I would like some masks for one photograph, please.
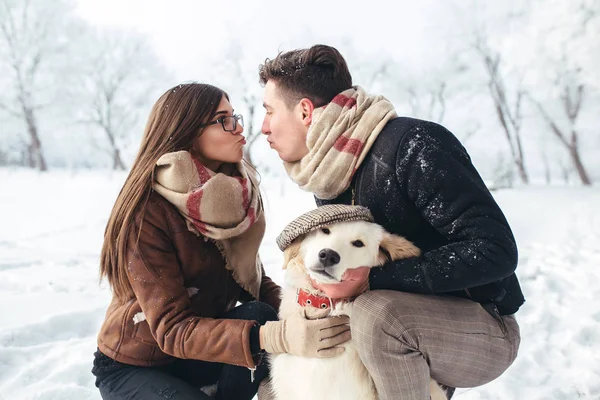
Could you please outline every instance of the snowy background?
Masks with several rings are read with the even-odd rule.
[[[280,51],[322,43],[334,45],[346,56],[356,84],[389,97],[400,114],[438,121],[452,130],[464,143],[504,211],[516,235],[520,251],[518,273],[527,301],[518,314],[523,336],[519,359],[502,378],[484,387],[458,391],[456,400],[511,399],[600,399],[600,212],[600,158],[596,157],[600,149],[600,3],[596,0],[507,0],[496,4],[482,0],[422,0],[418,6],[408,1],[383,1],[331,3],[310,1],[288,5],[276,0],[218,2],[126,0],[0,0],[0,399],[100,399],[90,372],[96,337],[111,295],[105,283],[98,283],[98,261],[106,221],[138,145],[150,106],[163,91],[180,82],[194,80],[216,84],[230,93],[234,108],[245,116],[248,153],[261,172],[267,204],[268,229],[261,253],[269,275],[281,283],[281,255],[273,240],[287,221],[314,206],[311,196],[295,187],[287,178],[279,161],[260,136],[262,90],[257,82],[257,65]]]
[[[69,400],[100,399],[90,371],[97,333],[110,297],[108,287],[98,284],[98,259],[104,227],[113,201],[125,177],[123,173],[108,174],[103,172],[54,172],[42,174],[25,170],[0,170],[0,179],[3,189],[0,193],[0,218],[0,307],[2,318],[0,329],[0,399],[54,399]],[[511,224],[520,247],[520,264],[517,270],[527,301],[518,314],[523,336],[519,358],[506,374],[490,385],[459,392],[455,398],[461,400],[492,400],[600,399],[600,285],[600,214],[596,211],[600,200],[600,190],[576,187],[535,187],[502,190],[495,195]],[[267,199],[268,230],[261,252],[269,275],[281,284],[282,257],[273,240],[286,223],[303,211],[313,208],[312,197],[290,185],[264,178],[264,189]]]

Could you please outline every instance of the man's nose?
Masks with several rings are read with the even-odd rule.
[[[264,117],[263,122],[261,128],[261,132],[266,135],[270,134],[270,129],[268,121],[266,115],[265,118]]]
[[[331,249],[326,248],[321,250],[318,255],[319,256],[319,260],[324,267],[328,267],[339,263],[340,261],[340,255],[335,251]]]

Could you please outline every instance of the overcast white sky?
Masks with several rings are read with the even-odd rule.
[[[232,94],[235,103],[240,97],[232,92],[242,87],[236,76],[220,76],[215,62],[230,43],[237,43],[243,52],[242,75],[250,90],[262,91],[258,83],[257,67],[266,58],[275,56],[278,52],[323,43],[338,47],[347,58],[351,71],[357,71],[359,66],[354,63],[349,51],[357,52],[362,62],[369,59],[369,55],[379,56],[383,53],[409,61],[413,64],[430,62],[431,57],[441,57],[442,50],[430,39],[440,32],[433,22],[440,19],[434,15],[440,10],[433,6],[442,4],[439,0],[409,1],[348,1],[344,2],[322,1],[281,1],[273,0],[243,1],[237,0],[225,2],[184,0],[163,1],[155,0],[75,0],[78,15],[95,25],[133,29],[147,36],[164,64],[173,74],[175,83],[192,80],[216,84]],[[260,140],[252,149],[262,161],[275,165],[280,163],[275,154]],[[233,68],[227,64],[223,69],[224,73],[232,72]],[[355,78],[355,84],[364,85]]]
[[[520,80],[535,81],[545,69],[544,63],[536,58],[537,49],[548,34],[541,28],[564,24],[574,12],[571,2],[560,0],[537,0],[536,14],[530,18],[509,18],[520,15],[533,3],[527,0],[504,0],[500,2],[464,0],[351,0],[343,2],[306,0],[300,1],[260,0],[207,1],[195,0],[74,0],[79,15],[94,25],[116,27],[135,30],[147,36],[162,62],[171,72],[174,79],[165,86],[191,80],[215,84],[228,91],[238,105],[241,99],[240,90],[260,90],[257,73],[258,64],[282,51],[324,43],[337,47],[347,59],[355,84],[364,86],[366,90],[387,96],[396,103],[400,115],[411,115],[411,108],[392,97],[402,90],[394,83],[381,86],[371,85],[358,72],[372,60],[382,61],[389,56],[400,61],[402,70],[390,71],[404,83],[422,83],[435,77],[451,64],[452,56],[472,46],[474,25],[484,29],[503,55],[503,62],[509,65],[504,71],[510,91]],[[481,169],[506,144],[487,92],[487,79],[480,58],[467,60],[471,68],[463,83],[454,76],[449,84],[469,86],[461,98],[449,100],[443,124],[460,137],[477,121],[478,133],[467,145]],[[539,136],[548,134],[547,129],[534,110],[529,110],[527,132],[528,161],[534,166],[539,165]],[[227,63],[233,42],[240,53],[240,73]],[[565,153],[562,148],[556,153],[563,157]],[[587,145],[597,146],[597,140]],[[219,66],[222,53],[224,64]],[[537,69],[531,65],[537,61]]]
[[[95,24],[120,26],[137,30],[148,35],[167,66],[173,70],[175,77],[182,80],[196,79],[205,59],[214,57],[231,39],[240,43],[248,54],[259,62],[265,58],[274,56],[278,50],[286,50],[318,43],[325,43],[343,47],[342,37],[351,37],[354,45],[363,54],[386,51],[398,56],[410,56],[418,60],[431,49],[423,43],[435,28],[431,23],[438,18],[431,18],[436,11],[431,0],[417,2],[411,1],[354,1],[339,2],[317,1],[291,1],[287,2],[272,0],[250,1],[227,1],[223,2],[183,0],[166,1],[150,0],[77,0],[78,14]]]

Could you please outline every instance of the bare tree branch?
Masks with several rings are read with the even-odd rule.
[[[501,55],[491,50],[487,44],[483,35],[480,31],[476,36],[474,47],[482,60],[489,79],[488,84],[489,91],[492,98],[497,116],[508,143],[514,165],[516,166],[520,177],[523,183],[529,183],[529,178],[524,159],[524,149],[522,144],[521,133],[522,114],[521,110],[523,90],[517,90],[514,106],[511,107],[507,99],[507,90],[502,75],[499,70],[500,66]]]
[[[577,98],[573,101],[570,96],[570,91],[568,87],[565,87],[564,95],[562,96],[563,104],[563,108],[571,126],[570,133],[570,137],[559,127],[557,122],[550,115],[542,104],[531,96],[528,96],[535,105],[555,136],[568,152],[574,167],[578,174],[582,183],[587,186],[591,184],[591,180],[581,158],[578,142],[578,132],[575,128],[576,121],[580,111],[583,94],[583,85],[578,85],[576,93]]]
[[[122,154],[127,138],[131,136],[131,131],[139,119],[138,108],[148,103],[149,98],[148,94],[154,82],[162,76],[158,69],[159,63],[153,53],[149,51],[142,37],[130,36],[124,32],[119,32],[112,35],[102,35],[90,38],[92,45],[98,51],[92,55],[88,62],[89,73],[83,78],[82,87],[86,88],[87,92],[83,94],[87,98],[88,106],[85,110],[85,116],[79,121],[96,126],[102,134],[108,148],[95,144],[98,148],[105,149],[112,159],[113,168],[121,170],[126,169]]]
[[[22,117],[21,113],[3,103],[4,102],[0,102],[0,109],[1,109],[5,112],[18,119]]]
[[[6,0],[2,4],[2,12],[0,16],[0,39],[7,44],[8,58],[3,61],[14,71],[14,78],[13,83],[16,94],[16,99],[21,109],[18,113],[18,118],[24,120],[31,142],[26,146],[29,150],[29,163],[31,167],[35,167],[42,171],[48,169],[42,149],[36,113],[37,106],[33,100],[33,88],[36,75],[43,60],[41,46],[40,41],[36,40],[36,31],[45,21],[30,21],[37,13],[42,15],[42,11],[33,8],[28,0],[20,4],[20,8],[12,8]],[[20,21],[17,21],[15,16],[20,13]]]

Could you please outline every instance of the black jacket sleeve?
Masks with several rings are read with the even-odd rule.
[[[445,244],[427,251],[420,257],[389,262],[382,268],[373,268],[370,277],[370,289],[389,289],[421,293],[440,293],[460,290],[489,283],[506,277],[514,272],[517,262],[517,249],[515,240],[506,219],[473,165],[466,151],[457,139],[442,126],[431,123],[423,123],[410,130],[399,144],[396,155],[396,177],[400,190],[419,212],[426,223],[430,224],[445,240]]]

